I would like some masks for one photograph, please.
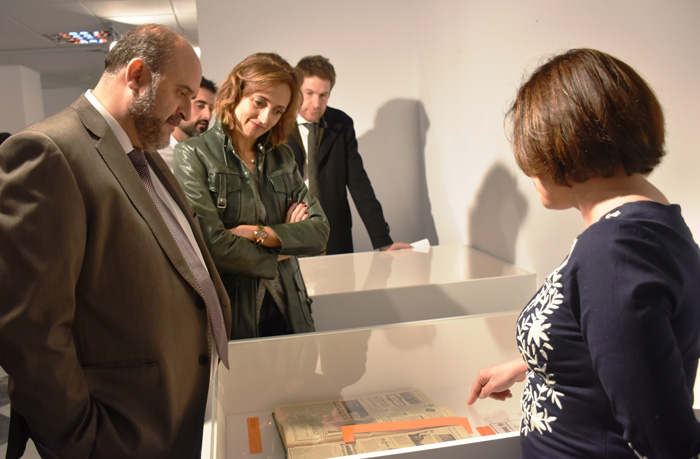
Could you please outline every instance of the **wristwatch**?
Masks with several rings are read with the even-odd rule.
[[[267,237],[268,235],[265,231],[263,226],[261,225],[257,225],[257,229],[254,232],[254,243],[257,245],[262,245],[264,241]]]

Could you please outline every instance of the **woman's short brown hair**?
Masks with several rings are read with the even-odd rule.
[[[538,68],[519,90],[516,99],[506,116],[511,122],[511,140],[517,164],[527,176],[552,179],[559,185],[568,186],[572,183],[579,183],[595,177],[611,177],[622,167],[628,175],[636,173],[648,174],[659,164],[664,154],[664,121],[662,109],[652,90],[640,76],[627,64],[605,53],[590,49],[575,49],[554,57]]]
[[[270,138],[271,147],[274,147],[286,141],[294,128],[297,114],[301,101],[300,85],[291,65],[276,53],[257,53],[247,57],[235,67],[220,86],[214,105],[214,109],[223,127],[232,135],[235,125],[235,109],[242,98],[255,92],[266,89],[279,84],[285,84],[290,88],[291,98],[289,103],[277,124],[271,129]]]

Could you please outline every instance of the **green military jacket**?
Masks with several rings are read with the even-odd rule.
[[[318,254],[325,246],[329,233],[329,224],[318,200],[310,195],[302,179],[289,147],[282,144],[271,150],[266,144],[267,135],[259,140],[255,172],[260,174],[261,198],[266,209],[267,221],[259,222],[254,191],[255,183],[251,172],[235,150],[233,143],[217,121],[214,127],[202,134],[179,143],[175,146],[173,165],[175,175],[199,220],[205,240],[230,297],[232,309],[232,339],[258,337],[258,320],[255,302],[259,278],[273,279],[278,269],[286,296],[290,322],[295,333],[314,331],[311,304],[296,256]],[[282,242],[282,248],[273,249],[255,245],[249,240],[232,234],[228,229],[243,224],[263,224],[271,227]],[[308,207],[308,218],[300,223],[284,224],[288,207],[295,202],[305,202]],[[292,256],[278,263],[278,254]]]

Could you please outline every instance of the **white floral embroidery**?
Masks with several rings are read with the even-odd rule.
[[[522,312],[518,321],[516,329],[516,337],[521,354],[531,369],[527,376],[527,383],[521,399],[521,407],[523,418],[521,433],[525,435],[536,430],[540,433],[553,431],[551,425],[558,419],[542,406],[541,402],[547,400],[561,410],[563,409],[561,401],[563,394],[554,390],[556,382],[553,374],[548,372],[547,368],[548,354],[555,351],[550,343],[548,332],[551,326],[547,319],[559,308],[563,300],[561,277],[560,271],[566,266],[577,241],[575,239],[568,255],[561,265],[548,276],[539,291]],[[535,376],[539,377],[544,384],[536,384]]]
[[[617,211],[609,213],[605,215],[605,218],[608,219],[612,218],[617,217],[622,213],[620,212],[622,211],[618,210]]]

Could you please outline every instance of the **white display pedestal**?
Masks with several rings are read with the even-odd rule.
[[[426,253],[417,249],[386,252],[378,251],[339,255],[302,258],[299,261],[309,294],[313,299],[313,315],[317,331],[326,331],[467,315],[509,311],[520,311],[536,291],[536,275],[473,248],[462,245],[431,246]]]
[[[513,387],[514,397],[504,402],[481,400],[469,408],[465,403],[471,384],[480,368],[518,357],[514,334],[517,313],[500,313],[415,322],[328,332],[229,342],[230,371],[220,365],[214,388],[211,411],[215,415],[208,421],[204,439],[205,458],[220,459],[241,458],[284,459],[285,453],[270,414],[275,404],[327,400],[380,393],[410,388],[420,389],[437,404],[451,408],[456,415],[468,417],[473,427],[488,425],[490,420],[501,418],[519,419],[520,383]],[[406,456],[412,459],[445,459],[471,457],[507,459],[519,457],[519,433],[515,431],[436,445],[426,445],[378,453],[358,455],[352,457]],[[263,453],[249,454],[247,421],[248,417],[258,417],[263,447]]]

